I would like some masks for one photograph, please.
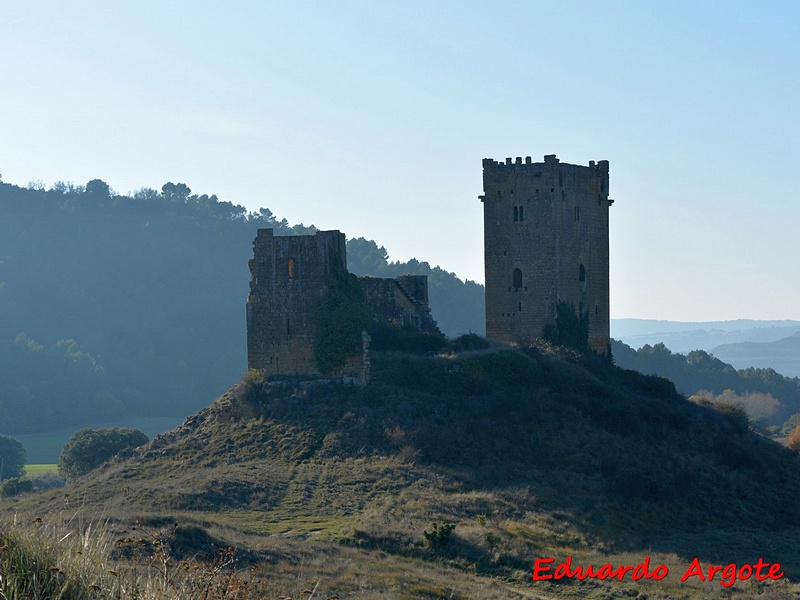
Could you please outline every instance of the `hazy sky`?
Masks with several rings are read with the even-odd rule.
[[[611,316],[693,320],[800,318],[798,173],[800,168],[800,2],[594,2],[336,1],[327,2],[79,1],[5,1],[0,11],[0,175],[8,183],[105,180],[119,193],[174,181],[254,210],[265,205],[281,218],[374,239],[396,260],[417,257],[473,280],[483,281],[481,159],[556,154],[564,162],[611,161]]]

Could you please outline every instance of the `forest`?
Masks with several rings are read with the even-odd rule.
[[[48,188],[38,181],[22,187],[0,181],[0,373],[0,433],[9,434],[41,431],[126,415],[184,416],[210,403],[240,378],[246,369],[245,304],[249,276],[247,262],[252,256],[252,242],[258,228],[273,228],[280,236],[315,232],[314,225],[290,224],[263,207],[257,213],[207,194],[197,195],[186,184],[166,182],[160,190],[144,187],[128,195],[116,194],[103,180],[95,179],[82,186],[60,181]],[[442,331],[450,337],[471,331],[483,334],[483,287],[423,261],[392,262],[386,249],[369,239],[348,239],[348,264],[354,274],[387,277],[406,273],[429,275],[429,303]],[[339,228],[347,234],[346,221]]]

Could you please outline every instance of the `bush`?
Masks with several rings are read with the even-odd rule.
[[[588,336],[589,318],[588,311],[582,311],[578,314],[573,305],[565,301],[559,301],[556,307],[557,314],[555,324],[546,326],[542,333],[542,338],[551,343],[581,352],[587,352],[589,348],[588,343]]]
[[[797,424],[793,430],[789,434],[788,439],[786,445],[788,448],[796,453],[800,453],[800,424]]]
[[[19,495],[19,494],[33,492],[35,487],[30,480],[17,477],[5,480],[0,486],[0,497],[9,497]]]
[[[95,430],[86,428],[75,433],[62,449],[58,466],[59,471],[65,478],[70,479],[85,474],[123,450],[137,447],[147,443],[148,439],[146,435],[137,429],[125,428],[100,428]]]
[[[745,410],[739,406],[727,402],[717,401],[711,406],[715,411],[721,415],[727,418],[736,431],[740,432],[744,432],[748,430],[750,425],[749,419]]]
[[[452,533],[455,528],[455,525],[451,523],[445,523],[440,527],[438,523],[432,523],[432,531],[423,530],[423,535],[426,545],[434,551],[441,551],[446,547],[450,540]]]
[[[27,457],[25,449],[20,442],[13,438],[8,436],[0,435],[0,482],[4,479],[19,477],[23,476]]]
[[[458,352],[479,350],[483,350],[489,348],[489,343],[485,338],[473,333],[468,333],[460,336],[450,342],[448,349],[453,352]]]
[[[439,332],[429,332],[421,331],[410,325],[401,326],[382,323],[374,323],[370,330],[371,341],[370,349],[376,351],[397,351],[423,354],[437,352],[443,348],[447,343],[444,335]]]

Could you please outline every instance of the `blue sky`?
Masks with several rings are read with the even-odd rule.
[[[565,162],[611,161],[611,316],[695,320],[800,318],[798,171],[800,163],[800,2],[350,2],[112,2],[7,1],[0,12],[0,175],[9,183],[104,180],[121,193],[174,181],[254,210],[265,205],[279,217],[378,241],[394,259],[417,258],[482,282],[481,159],[556,154]]]

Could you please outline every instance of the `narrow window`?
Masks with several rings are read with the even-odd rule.
[[[290,258],[288,262],[288,276],[290,280],[294,279],[295,275],[295,264],[294,260]]]
[[[289,338],[291,334],[290,329],[290,319],[287,318],[287,323],[286,328],[287,334],[286,332],[287,338]]]
[[[514,206],[513,209],[513,221],[516,222],[519,220],[518,207]]]
[[[580,283],[584,283],[586,279],[586,277],[585,268],[583,264],[580,264],[579,269],[579,281]]]
[[[521,206],[519,208],[519,220],[520,222],[524,221],[524,211],[523,213],[524,208],[525,207]]]
[[[521,303],[522,302],[518,303],[518,312],[521,312],[522,308]]]
[[[512,282],[512,286],[514,291],[518,291],[522,286],[522,274],[521,269],[517,268],[513,270]]]

